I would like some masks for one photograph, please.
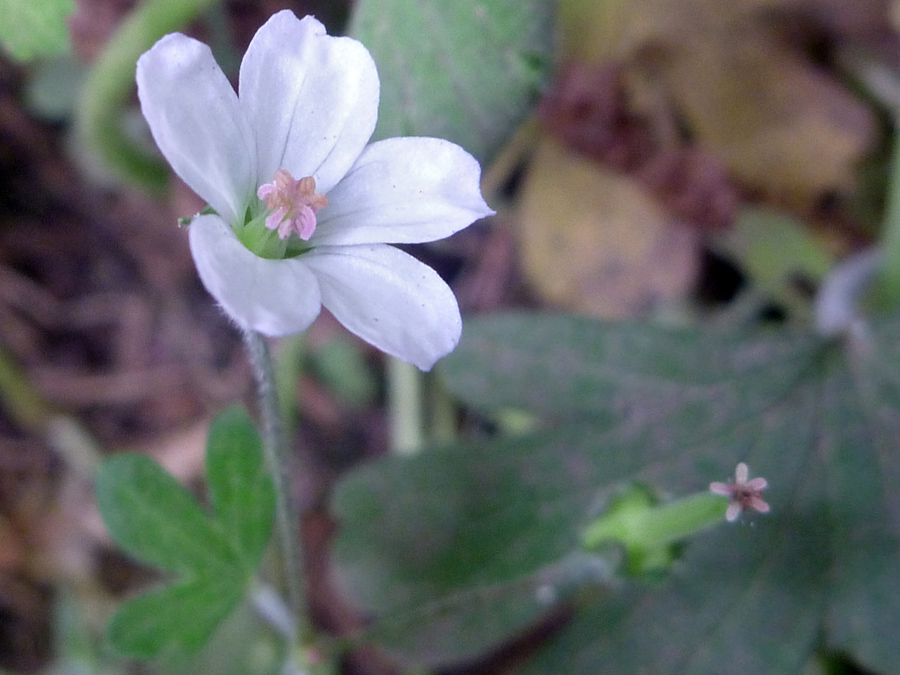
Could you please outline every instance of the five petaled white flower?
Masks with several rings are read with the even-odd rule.
[[[137,61],[137,80],[140,105],[158,147],[177,173],[215,212],[194,217],[189,229],[190,247],[202,282],[239,327],[275,337],[306,330],[324,306],[351,331],[390,354],[427,369],[456,346],[461,332],[459,309],[452,291],[431,268],[389,244],[421,243],[444,238],[493,213],[481,196],[479,163],[458,145],[435,138],[395,138],[368,144],[377,120],[379,81],[374,61],[361,43],[350,38],[328,36],[322,24],[310,16],[300,20],[287,10],[275,14],[255,35],[242,61],[237,94],[204,44],[178,33],[163,37]]]
[[[726,520],[733,522],[743,512],[751,508],[761,513],[767,513],[770,509],[769,505],[761,498],[761,491],[765,489],[768,484],[766,478],[758,477],[748,481],[749,471],[747,465],[742,462],[737,465],[735,472],[735,483],[712,482],[708,487],[712,493],[728,497],[729,503],[726,512]]]

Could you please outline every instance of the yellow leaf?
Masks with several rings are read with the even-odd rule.
[[[856,165],[872,144],[877,129],[871,111],[834,80],[764,34],[749,32],[745,34],[710,38],[705,49],[692,50],[681,59],[673,59],[666,71],[667,82],[673,98],[686,118],[698,143],[724,160],[734,175],[744,183],[759,189],[768,197],[799,204],[808,203],[829,192],[845,194],[854,187]]]
[[[873,112],[831,75],[785,40],[784,25],[804,12],[810,16],[830,17],[837,29],[854,19],[829,0],[644,0],[563,0],[561,11],[562,44],[567,58],[597,62],[614,61],[626,65],[626,84],[638,108],[641,100],[670,100],[670,106],[645,106],[639,112],[663,127],[676,119],[686,126],[688,139],[725,161],[734,177],[764,196],[803,206],[827,193],[845,193],[854,187],[856,165],[874,143],[878,127]],[[878,8],[871,2],[852,7],[861,22],[876,20]]]
[[[548,137],[544,137],[540,142],[523,185],[520,197],[519,240],[525,273],[535,290],[546,300],[567,310],[610,318],[638,317],[659,305],[679,299],[691,289],[697,272],[698,254],[697,236],[694,232],[672,222],[649,194],[635,181],[575,155]]]

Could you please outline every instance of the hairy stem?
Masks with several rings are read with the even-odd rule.
[[[281,418],[271,356],[265,338],[255,331],[246,331],[244,337],[258,389],[259,405],[262,418],[262,432],[267,462],[276,490],[277,507],[276,524],[278,533],[286,587],[289,605],[294,614],[302,643],[306,630],[306,611],[301,562],[302,558],[299,533],[299,512],[293,498],[288,477],[288,446]]]

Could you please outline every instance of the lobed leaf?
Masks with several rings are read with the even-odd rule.
[[[248,416],[240,408],[231,408],[219,415],[211,426],[207,447],[207,476],[216,518],[209,516],[185,488],[148,456],[128,454],[117,456],[104,463],[98,473],[95,490],[98,505],[109,532],[121,547],[139,559],[180,575],[173,584],[137,597],[123,605],[110,623],[108,634],[113,645],[124,654],[139,657],[163,655],[183,656],[197,651],[244,596],[249,581],[259,565],[270,535],[275,511],[274,487],[266,469],[261,442]]]
[[[234,550],[219,528],[201,508],[193,496],[173,477],[151,458],[136,454],[122,454],[108,460],[101,465],[96,478],[95,493],[100,513],[112,537],[124,550],[143,562],[190,576],[204,573],[212,575],[237,563]]]
[[[878,673],[900,670],[896,616],[900,608],[900,567],[892,563],[900,552],[900,457],[895,451],[896,428],[900,428],[900,320],[881,320],[840,344],[788,329],[748,335],[666,330],[558,316],[509,316],[468,322],[464,341],[442,367],[448,382],[467,401],[490,410],[515,405],[554,418],[559,425],[525,438],[493,440],[431,451],[410,459],[390,458],[364,467],[346,479],[336,492],[334,506],[342,527],[335,548],[342,576],[361,604],[380,618],[371,634],[409,659],[434,665],[472,656],[466,647],[472,625],[480,626],[480,644],[502,642],[556,604],[536,607],[535,596],[568,599],[572,579],[564,575],[540,585],[523,585],[522,579],[540,577],[577,551],[579,532],[621,485],[640,480],[667,494],[687,494],[732,474],[738,460],[769,480],[770,513],[700,534],[689,543],[680,562],[663,582],[650,588],[638,582],[575,599],[574,615],[521,670],[527,673],[798,673],[817,648],[843,653]],[[474,602],[480,589],[493,592],[499,618],[491,624],[490,603]],[[403,633],[390,631],[398,616],[417,615],[421,622],[403,622]],[[429,618],[428,606],[454,609]],[[583,583],[596,586],[598,578],[587,575]],[[443,642],[430,640],[440,627]]]

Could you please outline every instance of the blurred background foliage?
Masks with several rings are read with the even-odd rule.
[[[0,377],[0,670],[11,673],[269,673],[277,670],[278,643],[249,607],[241,605],[196,657],[136,666],[112,655],[101,634],[115,604],[158,581],[157,575],[116,551],[99,521],[91,487],[99,458],[126,449],[147,452],[202,498],[203,453],[210,419],[226,404],[253,399],[239,339],[199,285],[178,219],[204,206],[160,163],[134,101],[133,61],[163,33],[181,29],[209,43],[232,78],[251,35],[273,12],[286,7],[364,41],[378,63],[383,93],[376,136],[437,135],[460,143],[482,161],[484,194],[498,215],[442,242],[413,250],[452,283],[467,319],[462,344],[431,376],[405,375],[323,316],[306,335],[279,344],[280,391],[293,431],[311,604],[318,627],[349,645],[342,667],[362,675],[424,669],[461,673],[898,673],[900,501],[898,323],[884,310],[837,339],[815,332],[816,296],[838,262],[881,244],[885,261],[881,307],[892,308],[891,279],[900,275],[900,164],[893,160],[900,95],[900,5],[894,0],[454,0],[233,0],[227,1],[0,0]],[[662,502],[728,478],[739,460],[770,481],[771,514],[707,532],[671,550],[670,564],[652,575],[628,575],[627,550],[583,551],[582,529],[636,484]]]

